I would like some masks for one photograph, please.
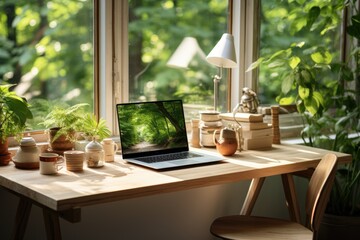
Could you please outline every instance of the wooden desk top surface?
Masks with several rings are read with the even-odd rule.
[[[59,211],[79,207],[131,198],[213,185],[260,177],[264,177],[303,170],[316,166],[321,157],[329,151],[297,145],[273,145],[272,149],[264,150],[237,152],[234,156],[230,157],[219,163],[164,171],[155,171],[129,164],[122,160],[120,156],[116,156],[115,162],[107,164],[101,168],[90,168],[84,167],[84,171],[78,173],[67,171],[64,166],[57,175],[41,175],[38,170],[22,170],[15,168],[13,163],[4,167],[0,167],[0,185],[14,192],[18,193],[52,209]],[[336,152],[340,162],[345,163],[351,161],[351,155]],[[203,151],[217,153],[215,149],[199,149]]]

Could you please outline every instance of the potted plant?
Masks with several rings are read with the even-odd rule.
[[[68,107],[61,106],[59,105],[54,107],[45,118],[42,124],[48,129],[49,133],[49,137],[50,151],[62,153],[64,151],[73,149],[75,146],[75,142],[77,139],[76,133],[81,131],[83,117],[84,115],[84,107],[89,105],[85,103],[81,103]]]
[[[86,152],[85,157],[88,167],[100,167],[104,166],[105,158],[105,154],[103,146],[100,141],[107,137],[111,136],[111,132],[107,126],[105,120],[101,118],[98,120],[95,115],[91,113],[87,113],[84,117],[82,126],[82,130],[83,136],[88,140],[84,143],[86,144],[84,148],[85,152]]]
[[[320,143],[326,142],[331,144],[331,150],[340,151],[352,154],[352,162],[345,166],[340,166],[338,170],[334,186],[331,193],[329,202],[327,206],[326,213],[322,221],[319,233],[319,239],[358,239],[358,230],[360,226],[360,106],[359,108],[360,99],[360,13],[356,6],[357,0],[353,1],[356,12],[351,18],[351,23],[346,28],[346,33],[353,45],[352,46],[348,60],[333,65],[333,69],[337,70],[341,84],[336,85],[333,105],[336,110],[324,117],[333,116],[328,118],[331,125],[333,138],[327,137],[324,142],[318,138]]]
[[[299,112],[303,114],[306,124],[301,136],[305,144],[308,145],[351,154],[353,159],[350,164],[339,166],[334,184],[319,233],[319,239],[357,239],[360,225],[360,112],[359,104],[360,100],[360,49],[359,45],[360,39],[360,14],[357,9],[351,19],[351,24],[346,27],[347,38],[353,43],[348,59],[335,63],[332,53],[322,46],[306,46],[306,42],[294,43],[288,48],[276,52],[267,57],[263,56],[250,66],[248,70],[252,70],[263,64],[273,68],[282,67],[282,72],[285,76],[282,82],[282,90],[277,100],[281,104],[288,104],[295,103]],[[346,8],[348,3],[356,7],[357,0],[347,2],[341,7]],[[311,15],[308,19],[313,19],[319,16]],[[308,11],[310,15],[317,11]]]
[[[100,141],[105,138],[110,136],[111,134],[111,130],[107,127],[105,119],[100,118],[98,121],[95,115],[91,113],[87,113],[84,117],[82,123],[81,131],[82,131],[84,137],[88,140],[94,140]]]
[[[18,96],[15,92],[10,90],[11,85],[0,85],[0,165],[6,165],[10,162],[11,156],[8,150],[8,143],[7,138],[11,136],[18,138],[20,138],[22,133],[26,127],[26,123],[27,119],[31,119],[33,117],[28,104],[26,100]]]

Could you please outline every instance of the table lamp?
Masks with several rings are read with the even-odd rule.
[[[207,56],[206,58],[208,62],[218,67],[219,67],[219,71],[217,75],[214,76],[214,111],[217,111],[218,101],[218,89],[219,81],[221,80],[222,76],[222,69],[225,68],[232,68],[237,67],[236,54],[235,52],[234,39],[232,35],[227,33],[224,33],[219,41]]]

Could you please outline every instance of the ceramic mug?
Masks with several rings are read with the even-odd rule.
[[[64,152],[64,156],[66,164],[66,167],[68,171],[74,171],[72,172],[82,171],[83,169],[83,163],[85,158],[85,154],[84,151],[72,150],[70,151],[66,151]]]
[[[40,173],[43,174],[47,175],[52,174],[56,174],[62,167],[62,165],[60,165],[64,162],[64,158],[61,156],[55,153],[41,153],[39,157],[40,163]]]
[[[103,147],[105,155],[105,161],[108,162],[112,162],[114,161],[114,157],[115,153],[118,149],[118,145],[110,138],[105,138],[101,143]]]

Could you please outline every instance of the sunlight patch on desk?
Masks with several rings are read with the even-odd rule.
[[[62,170],[60,174],[56,176],[43,176],[48,177],[49,181],[33,183],[26,186],[31,189],[48,196],[53,199],[58,200],[63,200],[72,197],[83,197],[95,194],[99,194],[109,192],[114,192],[139,188],[182,181],[178,178],[169,176],[153,171],[149,171],[146,169],[138,167],[134,167],[133,169],[117,167],[109,167],[105,167],[97,169],[84,168],[84,171],[76,173]]]
[[[322,155],[318,152],[305,150],[303,149],[298,149],[297,151],[305,153],[307,153],[315,155]]]
[[[260,161],[253,161],[255,160],[250,161],[246,159],[243,160],[239,159],[227,159],[226,161],[231,163],[234,164],[243,166],[248,167],[259,169],[271,166],[275,166],[279,165],[292,163],[291,161],[285,160],[278,160],[264,157],[256,156]]]

